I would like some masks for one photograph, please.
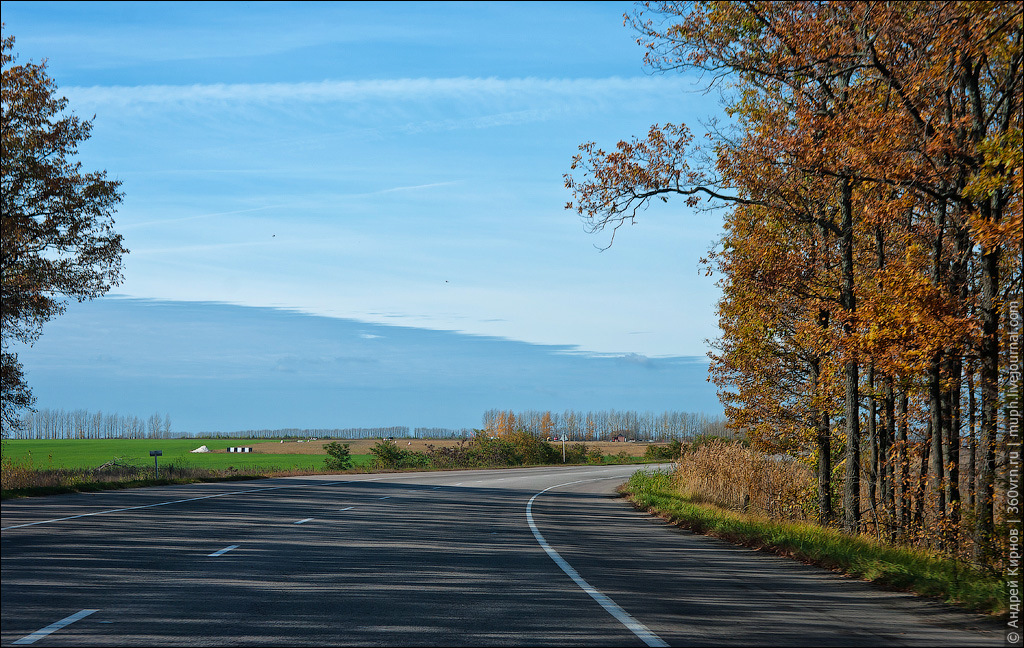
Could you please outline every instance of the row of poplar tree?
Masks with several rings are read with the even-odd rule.
[[[628,18],[653,70],[698,72],[709,85],[721,84],[728,122],[711,126],[706,144],[696,145],[685,125],[654,125],[646,137],[620,142],[612,152],[584,143],[566,179],[575,208],[594,230],[621,227],[654,199],[683,194],[689,204],[725,207],[725,233],[706,263],[724,290],[718,309],[721,333],[712,356],[712,373],[731,421],[762,448],[810,457],[818,471],[817,504],[821,523],[973,555],[979,562],[991,562],[1002,537],[1007,451],[1019,440],[1019,348],[1022,237],[1022,11],[1020,3],[726,2],[648,3]]]
[[[362,439],[375,438],[443,438],[472,436],[473,431],[468,429],[396,426],[317,429],[301,429],[297,428],[246,430],[227,432],[207,432],[196,434],[172,430],[170,414],[154,414],[147,418],[113,413],[91,412],[83,409],[71,410],[41,408],[24,412],[18,424],[9,431],[8,439],[94,439],[167,438],[186,436],[209,438],[314,438]]]
[[[677,412],[665,412],[661,413],[611,410],[582,412],[573,410],[558,412],[532,410],[518,411],[491,409],[483,414],[483,430],[499,436],[521,430],[527,431],[545,438],[566,436],[570,441],[607,441],[622,435],[629,439],[649,441],[667,441],[675,439],[692,439],[701,435],[735,437],[735,431],[728,430],[725,418],[701,413]]]
[[[384,426],[382,427],[371,427],[303,429],[293,428],[248,430],[225,432],[203,433],[202,437],[249,438],[271,438],[275,439],[291,437],[329,439],[329,438],[344,439],[405,438],[438,438],[467,437],[473,434],[472,430],[431,427]]]
[[[25,412],[21,418],[21,424],[10,431],[8,438],[17,439],[89,439],[138,438],[170,438],[176,434],[172,432],[170,415],[154,413],[147,418],[113,413],[92,412],[82,409],[70,410],[42,408]]]

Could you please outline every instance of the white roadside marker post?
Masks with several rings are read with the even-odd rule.
[[[162,455],[162,451],[158,450],[153,450],[155,451],[150,451],[150,456],[154,456],[154,460],[155,478],[157,479],[159,478],[158,463],[158,457]]]

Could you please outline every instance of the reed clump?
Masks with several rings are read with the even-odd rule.
[[[699,501],[686,495],[680,490],[679,474],[659,471],[637,471],[620,490],[639,508],[659,515],[671,523],[698,533],[714,536],[730,542],[792,558],[874,582],[888,588],[934,597],[969,610],[995,615],[1006,615],[1010,599],[1007,578],[963,563],[955,559],[924,548],[891,545],[866,535],[847,535],[836,529],[819,526],[808,521],[771,519],[764,515],[746,513],[704,499]],[[738,491],[720,488],[714,492],[721,497],[726,493],[735,498]],[[712,459],[704,457],[705,465],[715,465]]]
[[[809,516],[814,485],[814,475],[808,467],[791,457],[780,455],[765,455],[739,443],[713,440],[685,452],[678,460],[675,479],[681,493],[691,501],[711,503],[725,508],[752,513],[759,513],[775,519],[806,520]]]

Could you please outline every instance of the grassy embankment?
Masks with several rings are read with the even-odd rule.
[[[936,598],[969,610],[989,614],[1005,614],[1007,610],[1006,583],[1004,579],[989,573],[969,568],[962,563],[922,549],[886,544],[865,536],[852,536],[808,522],[779,520],[729,509],[686,495],[670,473],[639,470],[621,489],[637,507],[655,513],[675,525],[745,546],[793,558],[878,584],[884,587]]]

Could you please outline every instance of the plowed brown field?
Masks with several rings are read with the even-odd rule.
[[[290,441],[240,442],[239,445],[252,446],[252,453],[277,454],[326,454],[324,446],[334,440]],[[604,442],[585,442],[589,448],[598,448],[605,454],[618,454],[624,450],[630,456],[643,456],[648,443]],[[438,447],[458,446],[459,439],[396,439],[395,443],[401,448],[416,451],[424,451],[429,444]],[[349,445],[351,454],[369,454],[371,447],[381,439],[336,440]],[[552,443],[556,448],[560,447],[560,442]],[[226,452],[226,450],[217,450],[214,452]]]

